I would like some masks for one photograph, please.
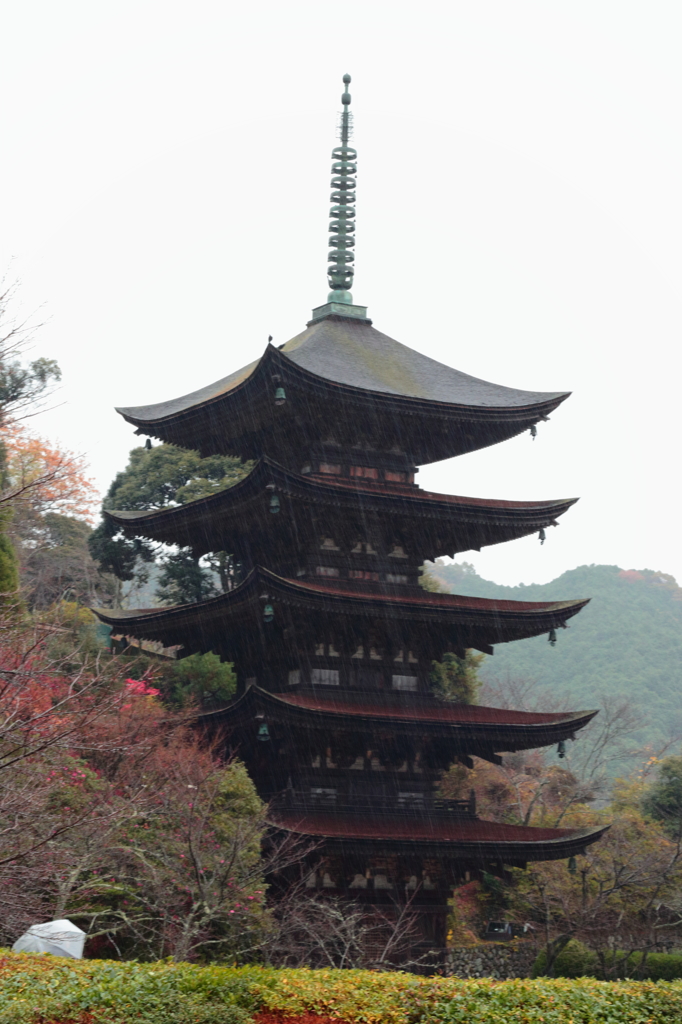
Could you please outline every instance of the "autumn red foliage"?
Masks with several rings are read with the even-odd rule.
[[[265,896],[260,854],[264,809],[241,763],[221,760],[217,752],[192,725],[192,713],[172,711],[162,704],[151,674],[131,676],[129,659],[78,646],[78,633],[57,621],[35,625],[9,618],[0,624],[0,944],[10,944],[34,921],[67,916],[81,924],[108,956],[193,958],[202,949],[234,949],[259,943]]]
[[[6,451],[5,486],[0,502],[15,505],[19,503],[27,505],[35,515],[55,512],[80,518],[92,522],[98,507],[99,495],[94,485],[86,475],[86,469],[83,457],[61,449],[29,431],[24,425],[11,421],[3,424],[3,443]]]

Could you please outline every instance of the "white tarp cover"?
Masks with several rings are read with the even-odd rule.
[[[32,925],[12,946],[13,951],[18,952],[50,953],[54,955],[75,958],[82,958],[83,949],[86,933],[66,919]]]

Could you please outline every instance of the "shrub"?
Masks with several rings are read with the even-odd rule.
[[[421,1017],[420,1024],[568,1024],[572,1022],[586,1024],[678,1024],[682,1008],[682,993],[675,983],[629,982],[601,982],[584,978],[575,980],[559,979],[520,980],[498,983],[469,983],[465,989],[449,1001],[438,1003]]]
[[[598,965],[597,957],[588,947],[576,940],[571,940],[558,955],[555,960],[553,968],[553,977],[574,978],[589,976],[596,977]],[[531,972],[533,978],[546,976],[546,952],[543,950],[536,959]]]
[[[135,962],[89,961],[71,962],[45,955],[6,954],[0,957],[0,1024],[38,1024],[85,1019],[94,1024],[246,1024],[250,1019],[249,1008],[256,1003],[238,977],[232,985],[229,971],[222,971],[222,986],[209,977],[202,985],[202,970],[163,962],[144,964]]]
[[[641,953],[635,953],[627,957],[622,953],[608,955],[606,962],[607,971],[610,976],[617,978],[643,978],[655,981],[663,980],[668,981],[682,979],[682,954],[649,953],[645,956]],[[601,976],[600,967],[597,963],[594,973],[597,978]]]
[[[179,995],[168,1008],[170,1012],[169,1024],[248,1024],[251,1018],[248,1012],[237,1004],[203,1000],[185,995]],[[154,1024],[156,1024],[156,1019],[152,1017]]]
[[[630,979],[642,978],[654,981],[672,981],[682,979],[682,954],[649,953],[645,958],[642,953],[631,954],[628,958],[623,952],[608,955],[606,960],[607,978]],[[558,956],[554,962],[554,977],[570,978],[591,977],[603,979],[602,967],[596,954],[580,942],[572,940]],[[535,978],[544,976],[546,957],[544,950],[538,956],[533,966],[532,975]]]
[[[645,962],[645,976],[655,981],[662,980],[672,981],[673,980],[682,979],[682,954],[670,954],[654,953],[648,955]]]
[[[280,970],[258,967],[201,966],[160,962],[65,961],[57,957],[0,952],[0,1024],[198,1024],[246,1024],[251,1013],[264,1009],[288,1018],[311,1013],[360,1024],[565,1024],[569,1021],[610,1024],[678,1024],[682,1018],[682,983],[672,982],[549,979],[501,981],[416,976],[405,973],[350,970]]]

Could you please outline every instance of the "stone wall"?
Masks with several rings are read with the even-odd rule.
[[[536,942],[525,940],[513,940],[506,942],[484,942],[475,945],[455,947],[447,950],[445,971],[446,975],[464,978],[490,977],[497,979],[520,978],[530,977],[532,966],[540,950]]]

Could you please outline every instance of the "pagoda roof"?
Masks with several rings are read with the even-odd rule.
[[[568,392],[534,392],[505,387],[465,374],[403,345],[363,321],[332,315],[308,324],[306,330],[279,348],[268,345],[262,358],[197,391],[169,401],[146,406],[118,408],[119,413],[142,433],[207,454],[235,454],[251,458],[268,453],[300,451],[301,442],[316,435],[316,421],[325,437],[332,423],[342,445],[372,435],[375,448],[378,434],[384,451],[394,447],[411,455],[417,463],[427,463],[478,449],[513,436],[545,417],[568,397]],[[424,424],[430,419],[442,421],[439,430],[423,437]],[[287,400],[280,406],[274,404],[274,390],[284,386]],[[364,418],[349,412],[351,407],[366,407]],[[401,414],[412,418],[399,423]],[[330,409],[329,401],[340,403]]]
[[[307,729],[344,727],[359,730],[390,726],[395,735],[409,735],[416,731],[452,740],[454,753],[476,754],[479,748],[484,755],[552,745],[572,737],[596,715],[597,711],[537,713],[474,705],[459,704],[423,694],[387,694],[348,690],[331,693],[318,690],[273,693],[251,684],[242,695],[225,708],[202,715],[202,721],[209,726],[217,722],[231,729],[254,723],[256,714],[263,714],[273,721],[282,721]]]
[[[545,861],[563,859],[580,853],[604,834],[606,827],[574,829],[570,828],[544,828],[504,824],[453,816],[451,820],[444,814],[355,813],[351,812],[280,810],[269,811],[270,822],[278,828],[314,840],[324,840],[325,848],[351,852],[386,850],[386,852],[406,853],[429,850],[435,855],[477,863],[488,863],[494,859],[509,864],[524,864],[529,861]]]
[[[301,611],[306,622],[316,615],[325,617],[342,615],[377,621],[390,620],[422,624],[437,630],[444,643],[458,649],[471,647],[491,653],[491,645],[538,635],[560,627],[587,604],[589,600],[542,602],[522,602],[413,591],[385,584],[332,580],[317,582],[282,577],[262,567],[255,567],[238,587],[222,595],[195,603],[168,607],[117,611],[93,609],[101,620],[123,633],[141,639],[159,641],[165,646],[182,644],[187,652],[216,650],[222,652],[237,651],[253,643],[254,634],[264,642],[267,626],[274,626],[273,636],[302,622]],[[275,620],[267,625],[263,623],[263,606],[266,599],[274,606]]]
[[[353,517],[375,514],[393,531],[421,533],[433,558],[520,538],[554,524],[578,499],[522,502],[456,496],[425,491],[411,485],[369,485],[359,480],[312,477],[289,470],[267,457],[262,457],[247,476],[230,487],[180,506],[148,511],[106,511],[105,516],[127,534],[191,547],[197,556],[210,551],[227,550],[239,556],[245,548],[257,559],[270,556],[280,547],[290,553],[300,533],[302,507],[330,507],[345,526],[353,527]],[[281,511],[276,516],[270,513],[266,494],[274,486],[281,499]]]

